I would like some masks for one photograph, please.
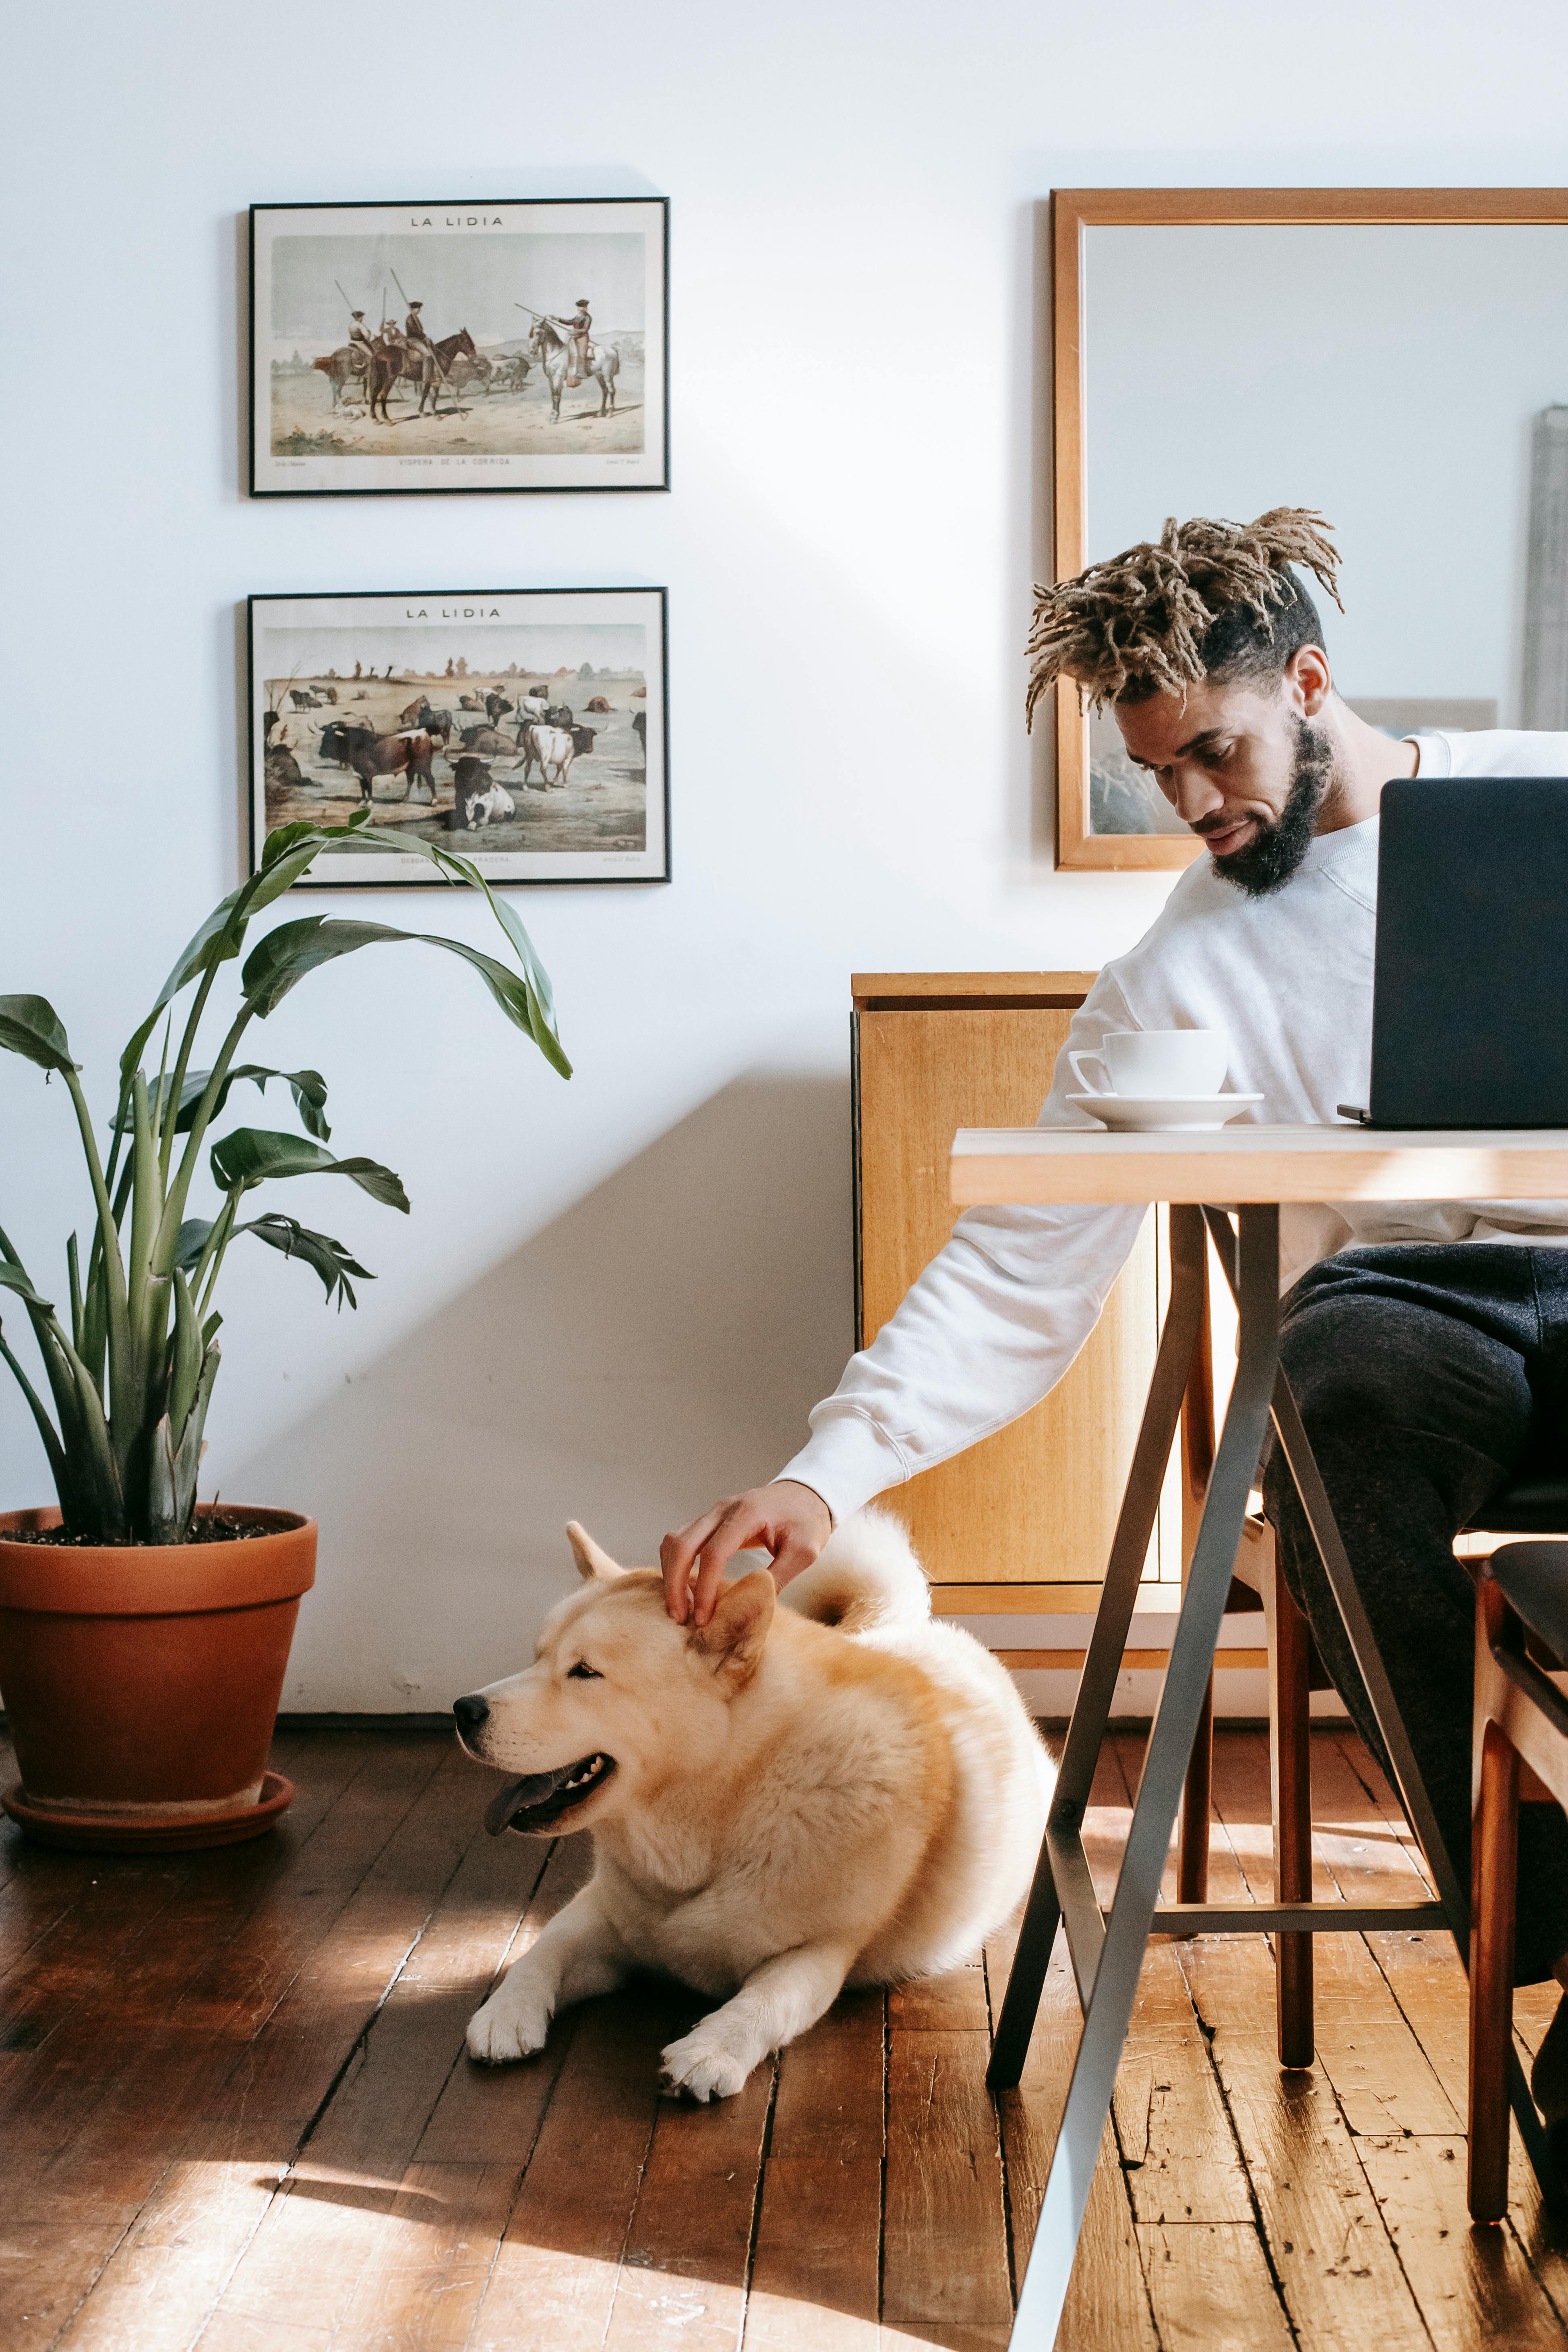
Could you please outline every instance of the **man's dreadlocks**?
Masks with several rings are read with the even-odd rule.
[[[1322,642],[1321,622],[1306,587],[1289,567],[1303,564],[1340,606],[1336,578],[1340,559],[1321,513],[1277,507],[1244,527],[1220,519],[1166,520],[1158,545],[1144,542],[1061,583],[1035,588],[1026,713],[1031,725],[1037,699],[1059,678],[1072,678],[1093,707],[1168,692],[1186,699],[1187,688],[1210,676],[1230,677],[1281,670],[1300,644]]]

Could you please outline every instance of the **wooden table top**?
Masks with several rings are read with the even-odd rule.
[[[1102,1129],[1035,1128],[958,1130],[950,1159],[950,1197],[958,1205],[1086,1202],[1247,1202],[1568,1199],[1568,1129],[1386,1131],[1354,1126],[1272,1126],[1239,1123],[1219,1129],[1196,1132],[1113,1133]]]

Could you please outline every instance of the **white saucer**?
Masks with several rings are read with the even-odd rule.
[[[1113,1131],[1195,1131],[1218,1129],[1263,1099],[1260,1094],[1225,1094],[1184,1097],[1135,1097],[1079,1092],[1065,1097],[1070,1105],[1086,1111]]]

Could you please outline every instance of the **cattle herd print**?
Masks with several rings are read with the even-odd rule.
[[[402,846],[413,835],[471,856],[491,882],[659,880],[668,876],[664,688],[664,596],[658,589],[253,597],[250,608],[253,871],[267,832],[302,818],[329,829],[367,807],[379,854],[321,855],[307,878],[319,886],[438,881],[427,860]]]
[[[657,200],[536,204],[258,206],[252,211],[252,489],[258,495],[522,488],[658,488],[665,486],[664,204]]]

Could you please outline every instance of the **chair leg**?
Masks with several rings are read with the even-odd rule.
[[[1310,1634],[1306,1620],[1277,1571],[1270,1578],[1270,1769],[1277,1900],[1308,1901],[1312,1894],[1310,1764]],[[1312,1937],[1310,1933],[1288,1933],[1275,1937],[1278,2052],[1282,2066],[1302,2069],[1312,2064],[1314,2052]]]
[[[1519,1758],[1495,1724],[1489,1722],[1483,1727],[1479,1797],[1472,1833],[1472,1912],[1469,1980],[1469,2206],[1473,2221],[1498,2223],[1507,2212],[1510,2129],[1509,2066],[1511,2046],[1512,1987],[1515,1941]]]
[[[1177,1861],[1177,1900],[1184,1904],[1207,1902],[1207,1891],[1212,1790],[1214,1679],[1211,1674],[1185,1780],[1179,1822]]]
[[[1183,1401],[1181,1423],[1182,1493],[1182,1555],[1184,1585],[1201,1524],[1216,1450],[1212,1363],[1212,1330],[1208,1309],[1207,1248],[1204,1248],[1200,1278],[1203,1309]],[[1207,1895],[1212,1790],[1214,1681],[1211,1674],[1187,1768],[1179,1818],[1177,1857],[1177,1899],[1184,1904],[1206,1902]]]

